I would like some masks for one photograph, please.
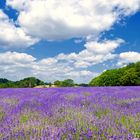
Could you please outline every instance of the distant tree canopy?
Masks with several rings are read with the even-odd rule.
[[[71,87],[75,85],[73,80],[71,79],[67,79],[63,81],[62,82],[62,86],[67,87]]]
[[[132,63],[125,67],[117,69],[108,70],[104,72],[99,76],[91,80],[89,84],[91,86],[136,86],[140,85],[140,62],[136,62],[138,63]]]
[[[3,78],[0,78],[0,88],[24,88],[33,87],[41,85],[49,85],[51,88],[52,83],[45,83],[42,81],[34,77],[27,77],[29,78],[25,78],[21,80],[17,81],[13,82],[15,81],[11,81]],[[58,87],[70,87],[75,86],[75,84],[73,80],[71,79],[65,79],[67,80],[61,81],[58,80],[53,83]]]
[[[54,82],[55,85],[59,87],[73,87],[75,84],[73,80],[71,79],[67,79],[63,81],[60,81],[58,80]]]
[[[16,82],[16,85],[18,85],[18,87],[34,87],[39,85],[43,85],[46,84],[42,81],[34,77],[27,77],[29,78],[24,78],[24,79]]]
[[[24,80],[16,81],[16,82],[1,78],[0,81],[0,88],[19,88],[34,87],[39,85],[43,85],[46,84],[42,81],[34,77],[29,77],[27,78],[22,79]]]
[[[10,81],[4,78],[0,78],[0,83],[6,83]]]
[[[55,85],[59,87],[63,86],[62,85],[62,81],[57,80],[54,82],[54,86]]]
[[[58,87],[67,87],[80,86],[84,87],[89,86],[137,86],[139,85],[140,87],[140,62],[136,62],[138,63],[132,63],[125,67],[117,69],[114,69],[108,70],[104,72],[99,76],[93,79],[88,83],[90,84],[81,83],[83,84],[76,84],[72,79],[68,79],[61,81],[57,80],[53,83]],[[51,88],[52,83],[45,83],[42,81],[34,77],[30,77],[17,81],[11,81],[4,78],[0,78],[0,88],[24,88],[33,87],[41,85],[49,85]]]

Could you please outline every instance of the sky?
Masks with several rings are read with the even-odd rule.
[[[140,61],[140,0],[115,0],[111,1],[107,0],[44,0],[0,0],[0,77],[16,81],[25,77],[34,76],[47,82],[52,82],[56,80],[72,79],[79,83],[88,83],[93,78],[97,76],[107,69],[119,68],[134,62]]]

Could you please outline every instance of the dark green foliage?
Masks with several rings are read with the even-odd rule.
[[[62,85],[62,81],[56,80],[54,83],[54,85],[58,86],[56,87],[61,87]]]
[[[44,85],[44,82],[34,77],[27,77],[29,78],[25,78],[22,80],[15,82],[18,87],[34,87],[38,85]]]
[[[66,87],[70,87],[74,86],[74,81],[71,79],[67,79],[63,81],[62,82],[62,86]]]
[[[91,80],[92,81],[88,84],[91,86],[136,86],[140,85],[140,62],[136,62],[138,63],[133,64],[135,63],[130,64],[127,66],[122,68],[116,69],[108,70],[104,72],[99,76]]]
[[[14,82],[3,78],[0,78],[0,88],[9,88],[7,87],[11,88],[9,87],[14,87]]]
[[[136,71],[135,68],[131,68],[125,71],[123,76],[121,77],[120,78],[120,83],[123,85],[128,85],[129,86],[134,85],[138,85],[138,82],[140,79],[138,81],[138,76]]]
[[[71,79],[67,79],[63,81],[60,81],[58,80],[54,82],[55,85],[59,87],[71,87],[75,86],[74,81]]]
[[[4,78],[1,78],[0,81],[0,83],[6,83],[10,81]]]
[[[82,83],[81,84],[77,84],[76,86],[87,87],[88,87],[88,84]]]
[[[42,81],[34,77],[29,77],[22,80],[18,81],[15,82],[11,81],[10,81],[6,79],[2,79],[1,77],[0,81],[0,88],[21,88],[34,87],[39,85],[43,85],[46,84]]]

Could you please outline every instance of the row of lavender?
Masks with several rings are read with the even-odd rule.
[[[1,89],[0,92],[0,139],[7,140],[71,140],[127,140],[131,140],[135,138],[140,136],[140,87],[104,87],[96,88],[67,88],[33,89]]]

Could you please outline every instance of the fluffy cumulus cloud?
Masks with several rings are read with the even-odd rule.
[[[97,75],[99,73],[88,71],[90,70],[75,69],[75,68],[70,66],[70,63],[65,63],[61,61],[56,57],[52,58],[47,58],[40,60],[38,60],[32,56],[25,53],[9,52],[1,53],[0,54],[0,67],[1,77],[4,77],[13,80],[17,80],[26,77],[31,76],[35,76],[45,81],[54,81],[58,79],[62,80],[68,78],[72,78],[78,82],[88,82],[91,78],[92,77]]]
[[[1,9],[0,11],[0,47],[8,48],[12,49],[10,48],[26,48],[32,45],[36,42],[37,42],[37,39],[34,39],[30,36],[26,35],[24,31],[20,28],[15,26],[13,22],[9,20],[8,16],[6,14],[5,15]]]
[[[32,61],[37,60],[32,56],[24,53],[10,52],[6,52],[4,53],[0,53],[0,63],[3,64],[27,64],[29,62],[34,62]]]
[[[66,60],[72,63],[73,65],[73,67],[80,68],[86,68],[90,66],[94,66],[93,65],[101,63],[108,60],[112,59],[116,57],[116,54],[113,53],[115,50],[117,48],[123,43],[125,42],[121,39],[117,39],[115,40],[109,40],[100,42],[98,41],[90,41],[85,44],[85,49],[80,52],[76,54],[77,53],[72,53],[68,55],[62,54],[60,54],[56,57],[60,60]]]
[[[26,47],[30,46],[39,40],[43,39],[48,40],[60,40],[73,38],[86,37],[91,35],[94,39],[98,37],[101,32],[108,30],[117,22],[124,16],[128,16],[137,12],[140,8],[140,0],[116,0],[112,1],[104,0],[95,0],[97,1],[89,0],[65,0],[67,1],[61,0],[24,0],[6,0],[6,5],[10,6],[15,9],[20,13],[16,22],[20,27],[16,27],[0,10],[0,24],[1,30],[0,35],[0,42],[1,46],[14,47],[22,47],[26,48]]]
[[[11,52],[9,51],[10,52],[0,53],[0,69],[1,77],[6,77],[4,78],[12,79],[16,80],[27,76],[31,76],[30,75],[32,72],[32,68],[34,65],[34,61],[37,59],[32,56],[24,53]]]
[[[140,0],[116,0],[112,1],[104,0],[95,0],[97,1],[89,0],[65,0],[67,1],[61,0],[24,0],[6,0],[6,5],[11,7],[19,12],[18,20],[14,22],[19,25],[15,27],[15,23],[9,20],[8,16],[6,15],[0,9],[0,47],[11,48],[26,48],[34,44],[39,40],[60,40],[72,38],[86,37],[92,35],[92,37],[97,38],[101,32],[105,31],[110,29],[114,23],[120,20],[124,16],[128,16],[137,12],[140,8]]]
[[[109,30],[115,23],[120,21],[123,17],[132,15],[137,12],[140,8],[140,0],[115,0],[111,1],[107,0],[64,0],[6,0],[6,4],[19,12],[19,15],[16,22],[18,26],[12,21],[0,10],[0,47],[15,48],[26,48],[34,44],[40,40],[46,40],[50,41],[57,40],[62,40],[74,38],[76,40],[75,43],[80,43],[82,39],[86,40],[83,50],[78,53],[63,54],[63,53],[51,58],[45,58],[41,60],[38,60],[32,56],[24,53],[12,52],[6,52],[0,54],[0,68],[1,76],[12,79],[18,79],[29,76],[35,76],[43,80],[47,80],[52,81],[58,79],[62,80],[68,78],[72,78],[78,82],[85,82],[90,80],[90,79],[99,74],[96,72],[90,71],[89,68],[90,67],[103,62],[119,57],[119,61],[118,65],[128,62],[135,62],[135,58],[139,59],[139,54],[135,52],[131,52],[123,53],[118,56],[114,51],[125,41],[121,39],[107,40],[108,39],[99,41],[100,36],[102,32]]]
[[[132,51],[128,52],[124,52],[119,55],[119,60],[117,65],[119,66],[123,66],[129,63],[134,63],[138,61],[140,61],[140,53],[136,52],[130,52]]]
[[[1,53],[0,56],[0,62],[1,76],[6,77],[8,76],[8,78],[11,77],[11,79],[18,79],[29,76],[35,76],[44,80],[47,80],[47,78],[51,81],[53,81],[59,79],[63,80],[64,79],[68,78],[72,78],[78,82],[86,82],[90,80],[92,76],[93,77],[97,76],[98,74],[97,72],[93,72],[87,69],[89,67],[103,62],[114,58],[117,55],[112,52],[116,49],[116,48],[120,46],[120,44],[124,42],[124,41],[120,39],[117,39],[113,41],[93,42],[89,42],[85,45],[85,49],[82,51],[78,53],[71,53],[67,55],[62,53],[54,57],[41,59],[42,60],[38,60],[32,56],[25,53],[9,52]],[[96,50],[96,45],[100,48],[97,54]],[[108,48],[108,51],[103,51],[105,47]]]
[[[107,54],[114,51],[121,43],[124,43],[124,40],[120,39],[115,40],[111,41],[113,40],[102,41],[104,42],[91,41],[86,43],[85,46],[87,49],[87,50],[96,54]]]
[[[98,36],[102,31],[109,30],[112,26],[113,24],[119,20],[120,20],[121,16],[127,16],[132,14],[136,12],[140,7],[140,0],[115,0],[111,1],[107,0],[95,0],[97,1],[89,0],[65,0],[67,1],[61,0],[19,0],[7,0],[7,5],[11,6],[19,11],[18,23],[24,30],[24,31],[32,36],[43,39],[51,40],[66,39],[80,37],[85,37],[91,34],[94,34],[94,36]]]

